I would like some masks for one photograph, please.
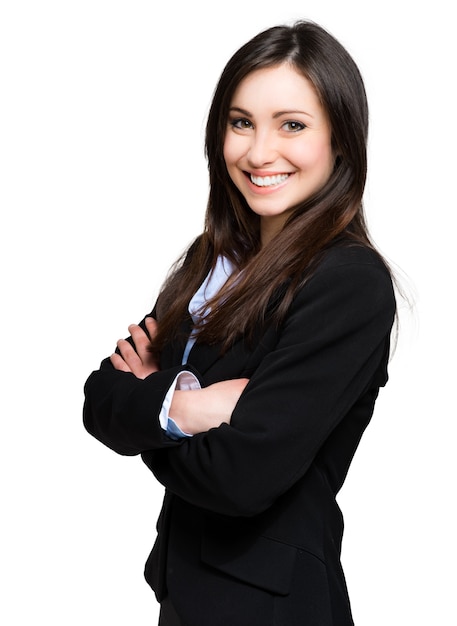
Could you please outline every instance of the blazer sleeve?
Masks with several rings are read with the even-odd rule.
[[[87,431],[109,448],[122,455],[136,455],[143,451],[170,446],[175,446],[178,442],[168,437],[160,424],[159,415],[170,387],[179,373],[185,371],[193,373],[202,385],[198,372],[189,365],[178,365],[152,374],[143,380],[136,378],[133,374],[116,370],[108,357],[101,364],[100,369],[91,373],[84,386],[83,422]],[[144,320],[139,324],[146,331]],[[130,336],[127,340],[133,344]],[[150,314],[155,316],[155,310]]]
[[[159,422],[159,415],[168,390],[178,374],[182,371],[190,371],[198,377],[198,373],[189,366],[178,366],[152,374],[143,380],[136,378],[133,374],[115,370],[103,362],[101,368],[90,375],[85,384],[84,389],[85,398],[83,412],[83,422],[87,431],[109,448],[122,455],[136,455],[146,450],[176,445],[179,443],[167,437]]]
[[[317,271],[296,297],[281,330],[275,348],[264,357],[241,396],[232,415],[231,425],[223,425],[185,441],[178,447],[143,453],[143,459],[161,483],[185,500],[203,508],[231,516],[251,516],[266,510],[275,500],[305,474],[322,445],[363,393],[386,382],[386,350],[395,313],[395,301],[391,279],[384,267],[374,263],[348,263]]]

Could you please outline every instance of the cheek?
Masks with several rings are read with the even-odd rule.
[[[304,172],[314,172],[317,178],[326,181],[332,172],[334,167],[334,156],[330,145],[325,144],[323,145],[315,145],[309,148],[305,151],[303,150],[295,155],[296,162]]]
[[[333,151],[331,147],[328,147],[325,151],[322,156],[322,165],[324,181],[325,183],[329,179],[333,172],[335,167],[335,156]]]
[[[322,149],[318,159],[316,165],[318,169],[320,169],[323,178],[328,179],[332,172],[334,168],[334,157],[333,152],[330,147],[326,147]]]

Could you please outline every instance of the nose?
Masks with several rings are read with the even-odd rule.
[[[275,140],[269,132],[257,130],[252,135],[250,144],[247,156],[249,164],[251,167],[259,169],[264,166],[273,163],[277,156],[277,148]]]

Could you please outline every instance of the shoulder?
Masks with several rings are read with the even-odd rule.
[[[390,273],[385,263],[379,253],[370,247],[361,244],[339,243],[327,249],[321,254],[320,259],[316,265],[316,272],[320,272],[344,267],[348,266],[353,267],[366,267],[368,271],[380,271],[390,279]]]
[[[396,309],[396,305],[393,284],[390,272],[382,258],[375,250],[363,245],[341,243],[325,250],[315,264],[312,272],[304,282],[298,291],[291,310],[303,307],[318,307],[318,303],[325,307],[329,315],[346,316],[357,318],[366,314],[382,315],[387,320],[392,320]]]
[[[354,283],[354,281],[377,283],[384,285],[387,290],[393,292],[392,278],[389,269],[379,253],[373,249],[360,244],[346,244],[342,243],[334,246],[324,251],[316,263],[308,281],[323,279],[327,281],[343,279],[348,282]]]

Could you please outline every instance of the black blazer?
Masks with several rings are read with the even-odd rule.
[[[342,485],[360,438],[372,415],[379,387],[386,384],[390,334],[395,312],[395,300],[390,275],[374,251],[356,245],[335,247],[327,251],[315,272],[298,293],[280,329],[266,323],[258,328],[254,342],[248,345],[242,339],[222,356],[218,346],[194,345],[187,366],[181,366],[182,343],[167,346],[161,357],[161,371],[141,381],[131,374],[114,370],[108,359],[88,378],[85,388],[84,424],[89,432],[119,454],[139,455],[166,489],[155,546],[146,564],[145,575],[160,602],[168,593],[185,626],[347,626],[353,623],[340,557],[343,521],[335,496]],[[177,372],[190,368],[204,385],[231,378],[248,377],[250,381],[235,408],[229,424],[178,442],[166,438],[157,417],[165,395]]]

